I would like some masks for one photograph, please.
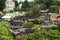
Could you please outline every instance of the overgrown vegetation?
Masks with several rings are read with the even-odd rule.
[[[13,36],[10,34],[8,30],[9,30],[9,24],[5,22],[0,22],[0,40],[13,40]]]
[[[21,40],[60,40],[60,28],[59,30],[60,26],[60,22],[57,26],[57,27],[52,28],[48,28],[42,29],[39,31],[38,30],[33,33],[26,35],[21,36],[20,39]],[[57,29],[58,29],[58,30],[57,31]]]

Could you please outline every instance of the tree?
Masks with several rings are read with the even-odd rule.
[[[9,26],[9,24],[5,22],[0,22],[0,40],[13,40],[13,36],[9,35],[9,30],[8,32]]]
[[[60,1],[58,0],[53,0],[52,5],[55,5],[60,6]]]
[[[38,18],[40,15],[39,10],[40,12],[39,6],[38,5],[34,5],[33,8],[29,9],[32,11],[27,13],[26,12],[26,16],[32,18]]]
[[[46,3],[45,4],[47,7],[48,8],[52,5],[53,1],[54,0],[46,0]]]
[[[25,23],[23,25],[24,28],[32,28],[33,27],[33,23],[29,22]]]
[[[58,5],[58,1],[57,0],[53,0],[53,4],[52,2],[53,5]]]
[[[59,6],[53,5],[49,7],[49,12],[52,13],[57,13],[57,11],[58,13],[57,8]]]
[[[25,0],[23,4],[22,5],[22,9],[25,10],[28,8],[30,8],[29,2],[26,0]]]
[[[8,12],[12,13],[15,11],[11,10]]]
[[[52,5],[53,0],[37,0],[36,3],[41,4],[43,4],[47,6],[47,8]]]
[[[40,9],[42,10],[46,10],[47,9],[46,5],[40,5]]]
[[[0,0],[0,11],[2,11],[5,7],[5,1],[7,0]]]
[[[15,4],[15,8],[17,8],[19,6],[18,1],[14,0]]]

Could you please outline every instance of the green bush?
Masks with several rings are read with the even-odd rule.
[[[8,11],[11,13],[13,13],[13,10]]]
[[[5,22],[0,22],[0,40],[13,40],[13,36],[11,35],[9,35],[9,30],[8,32],[9,26],[9,24]]]
[[[33,27],[33,23],[31,22],[26,22],[28,23],[24,23],[23,26],[25,28],[32,28]]]
[[[58,12],[57,8],[58,10],[58,6],[54,5],[53,5],[49,7],[49,12],[52,13],[57,13]]]
[[[40,24],[40,20],[36,19],[35,18],[35,23],[38,24]]]

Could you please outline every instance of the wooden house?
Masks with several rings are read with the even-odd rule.
[[[48,19],[49,19],[50,15],[48,14],[48,10],[40,10],[40,17],[42,17]]]

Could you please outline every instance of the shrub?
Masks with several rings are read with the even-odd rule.
[[[11,13],[13,13],[13,10],[8,11]]]
[[[31,22],[26,22],[28,23],[24,23],[23,26],[25,28],[32,28],[33,27],[33,23]]]

